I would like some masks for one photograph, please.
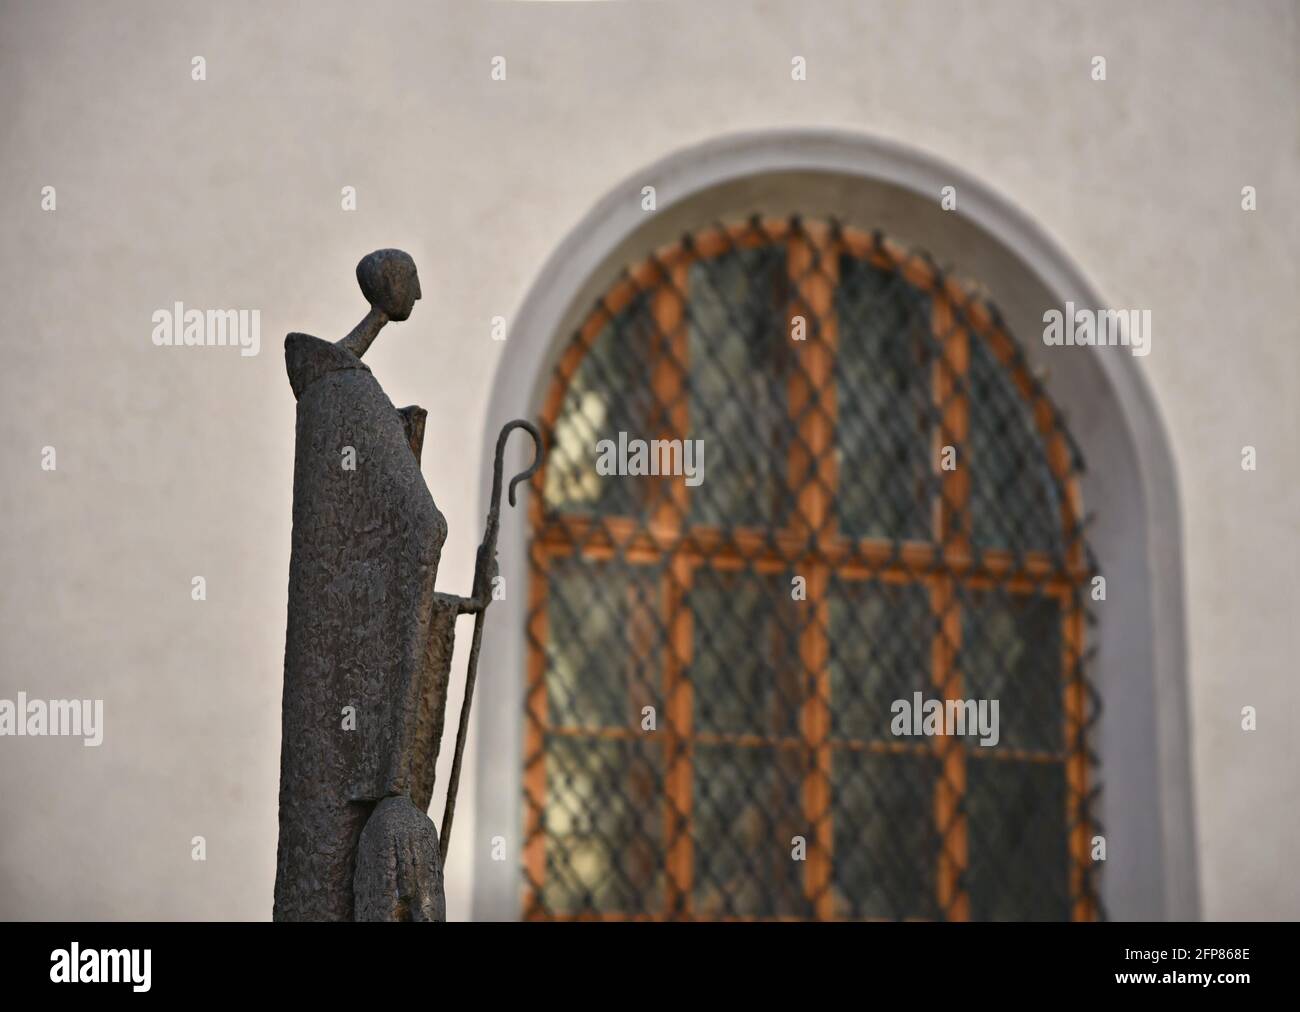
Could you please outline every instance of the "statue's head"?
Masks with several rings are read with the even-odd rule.
[[[356,269],[357,280],[367,301],[374,307],[382,311],[390,320],[403,321],[409,318],[415,301],[422,297],[415,262],[406,252],[395,249],[383,249],[370,253],[359,262]]]

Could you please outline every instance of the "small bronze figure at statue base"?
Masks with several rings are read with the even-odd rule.
[[[447,528],[419,470],[426,412],[419,407],[395,408],[361,358],[387,321],[406,321],[421,293],[414,261],[401,250],[380,250],[357,265],[357,279],[371,308],[360,324],[336,344],[295,332],[285,340],[286,367],[297,402],[292,537],[283,693],[279,836],[274,912],[275,920],[445,920],[443,874],[486,607],[492,598],[504,447],[511,430],[524,427],[536,441],[533,465],[510,482],[509,495],[541,465],[541,437],[530,423],[517,420],[505,425],[497,442],[492,498],[471,597],[440,594],[433,589]],[[456,617],[474,613],[475,628],[441,835],[427,814],[444,723]]]

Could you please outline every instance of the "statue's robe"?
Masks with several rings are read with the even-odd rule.
[[[418,459],[424,414],[419,408],[397,411],[369,370],[353,352],[308,335],[290,334],[285,341],[286,366],[297,403],[292,542],[283,694],[279,840],[274,916],[278,920],[352,920],[356,912],[354,889],[358,844],[368,819],[383,798],[403,799],[409,811],[379,819],[367,838],[377,841],[395,827],[406,835],[420,818],[417,841],[381,841],[383,846],[427,863],[430,833],[437,862],[436,832],[427,817],[442,732],[457,601],[433,590],[447,527],[422,477]],[[441,867],[393,870],[421,890],[437,889],[438,896],[391,897],[391,909],[442,913]],[[371,888],[406,888],[372,873]]]

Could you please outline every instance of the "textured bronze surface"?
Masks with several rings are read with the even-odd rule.
[[[496,483],[472,598],[435,593],[436,571],[448,528],[419,471],[426,412],[417,406],[396,409],[361,358],[388,320],[405,320],[421,293],[414,263],[403,251],[382,249],[364,258],[357,267],[358,282],[372,307],[360,324],[337,344],[295,332],[285,339],[286,367],[297,404],[292,536],[283,695],[279,841],[274,910],[276,920],[444,920],[445,910],[439,834],[427,814],[444,722],[456,617],[471,612],[477,617],[461,732],[463,740],[484,613],[491,596],[502,450],[506,436],[519,422],[507,426],[498,445]],[[453,810],[462,739],[454,764],[447,813]]]

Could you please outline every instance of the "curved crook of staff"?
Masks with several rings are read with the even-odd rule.
[[[491,596],[493,578],[496,574],[496,553],[505,447],[511,432],[518,428],[526,430],[534,441],[534,458],[528,468],[511,479],[508,489],[508,499],[512,508],[516,503],[516,486],[534,476],[541,465],[543,452],[541,436],[535,425],[526,420],[515,419],[503,426],[496,443],[493,481],[484,537],[478,551],[472,596],[474,602],[475,620],[464,693],[443,818],[439,835],[440,857],[445,870],[473,694],[485,615]]]

